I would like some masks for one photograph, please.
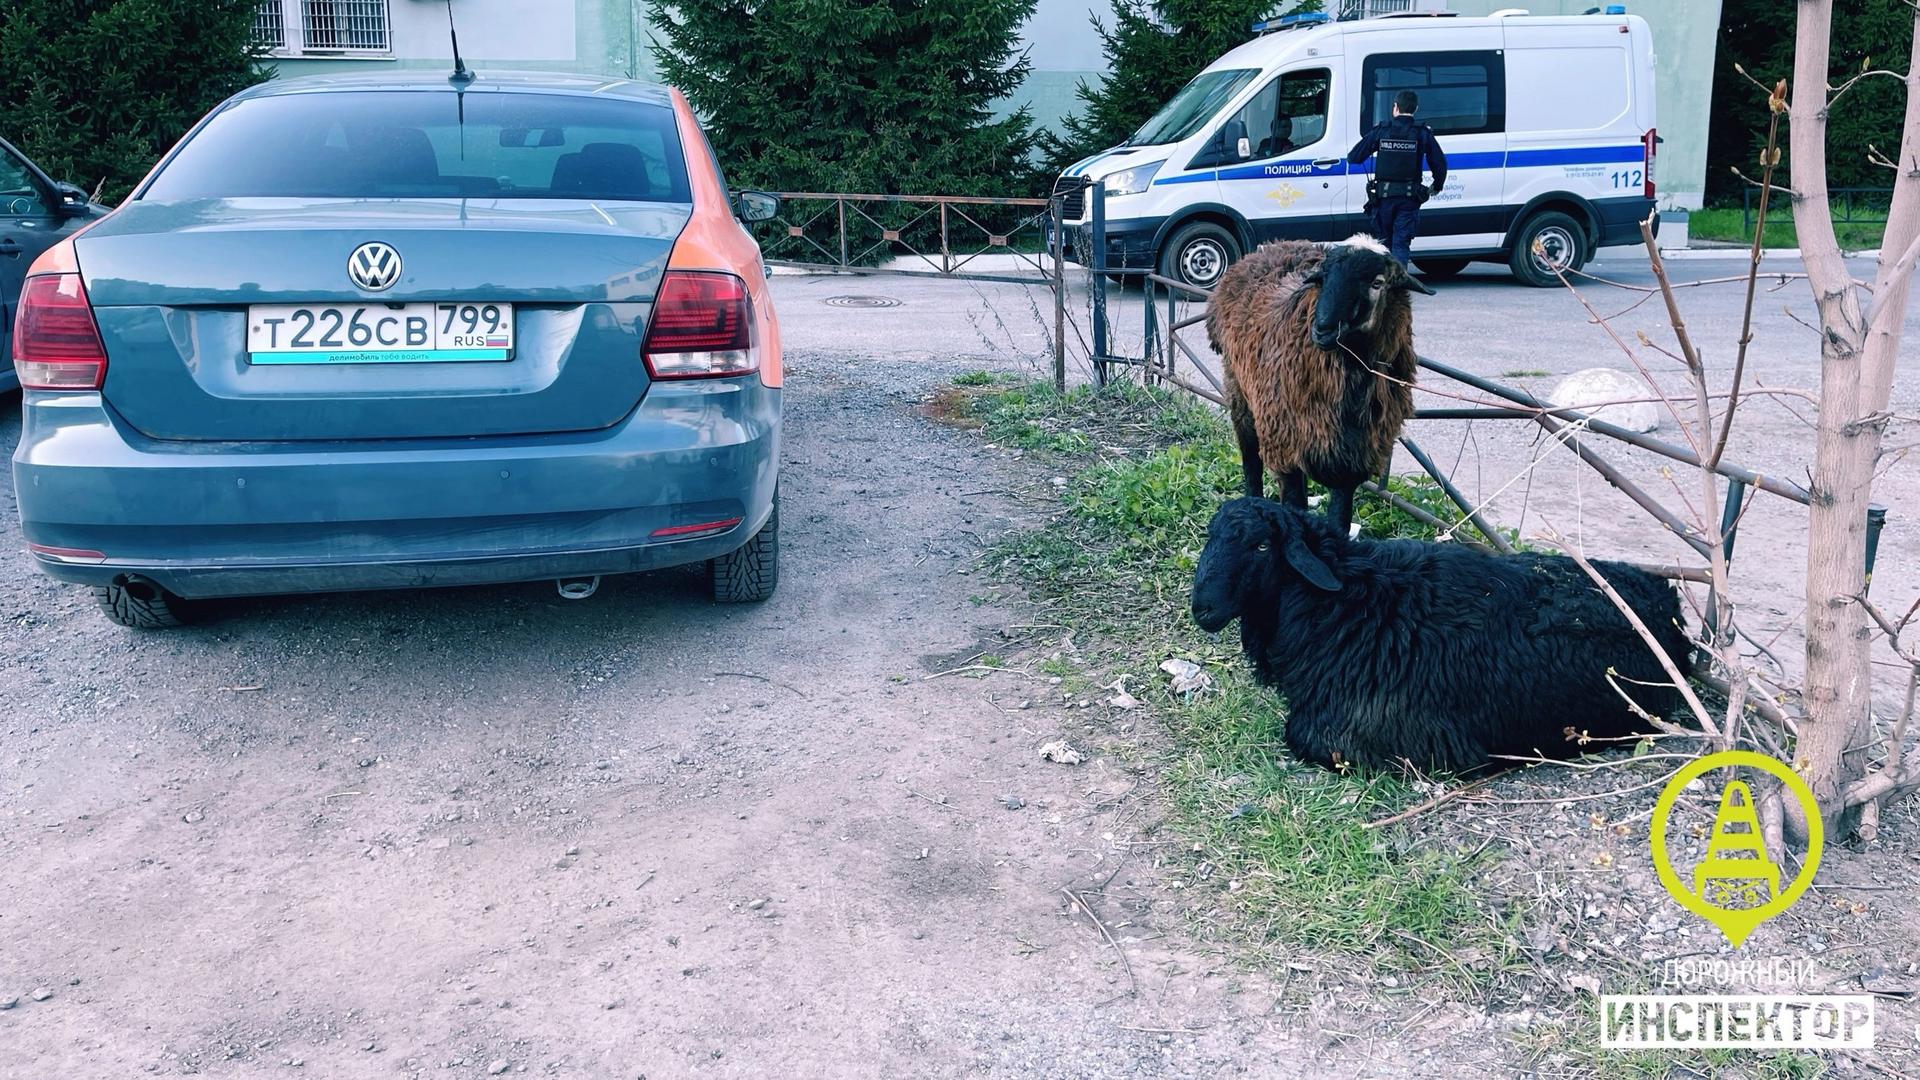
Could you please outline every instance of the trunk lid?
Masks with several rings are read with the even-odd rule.
[[[293,441],[498,436],[601,429],[618,422],[638,405],[649,383],[639,352],[655,293],[689,207],[665,203],[623,204],[573,200],[251,198],[130,203],[77,241],[75,251],[108,355],[105,399],[129,424],[150,437],[176,440]],[[436,363],[251,364],[246,340],[250,305],[387,305],[448,302],[514,305],[514,349],[510,360]],[[402,260],[398,281],[381,292],[364,291],[348,277],[348,258],[361,244],[377,241],[391,246]]]

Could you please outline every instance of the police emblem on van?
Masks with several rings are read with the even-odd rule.
[[[364,290],[377,292],[387,290],[400,279],[401,259],[397,251],[389,245],[381,242],[368,242],[357,247],[349,257],[348,276],[353,283]]]

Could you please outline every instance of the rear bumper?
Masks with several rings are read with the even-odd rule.
[[[1654,200],[1641,197],[1624,198],[1595,200],[1593,204],[1596,213],[1599,235],[1596,247],[1605,247],[1643,244],[1639,224],[1654,212]],[[1655,225],[1656,237],[1659,223],[1656,218]]]
[[[25,425],[13,465],[23,533],[39,569],[60,580],[96,586],[134,575],[189,598],[498,583],[638,571],[704,561],[740,547],[770,514],[779,461],[781,392],[752,379],[652,386],[640,408],[605,431],[534,436],[351,443],[194,443],[146,439],[115,415],[100,395],[30,392],[24,398]],[[710,533],[656,535],[658,531],[738,518],[737,524]]]

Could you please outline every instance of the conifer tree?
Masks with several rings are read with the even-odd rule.
[[[1017,40],[1037,0],[647,0],[657,37],[652,50],[664,81],[682,89],[703,119],[729,182],[736,187],[901,194],[1030,195],[1036,178],[1029,160],[1034,138],[1026,109],[996,120],[991,107],[1022,84],[1030,65]]]
[[[0,0],[0,132],[53,177],[102,191],[103,200],[116,203],[205,112],[231,94],[272,74],[257,63],[265,48],[254,39],[255,0]]]
[[[1736,166],[1751,178],[1760,175],[1755,160],[1764,145],[1769,116],[1765,96],[1748,77],[1770,88],[1776,80],[1792,76],[1797,8],[1779,0],[1725,0],[1713,79],[1713,102],[1708,142],[1707,194],[1712,201],[1739,202],[1744,182],[1730,171]],[[1899,79],[1867,78],[1850,88],[1830,113],[1827,146],[1828,181],[1833,187],[1891,187],[1895,173],[1868,160],[1869,143],[1885,151],[1899,142],[1906,95]],[[1909,65],[1914,17],[1910,0],[1850,0],[1832,24],[1830,82],[1837,86],[1868,67],[1905,71]],[[1735,71],[1736,63],[1748,72],[1745,78]],[[1782,155],[1790,171],[1791,152]]]

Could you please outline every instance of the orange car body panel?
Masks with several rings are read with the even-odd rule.
[[[727,192],[720,182],[720,172],[688,102],[676,88],[670,92],[683,154],[686,160],[693,203],[691,216],[675,243],[667,263],[671,269],[725,271],[743,279],[752,300],[763,383],[770,387],[782,387],[782,358],[779,328],[759,247],[735,216]]]
[[[110,215],[103,215],[67,236],[42,252],[29,267],[27,276],[64,273],[78,273],[79,269],[74,244],[75,240]]]

